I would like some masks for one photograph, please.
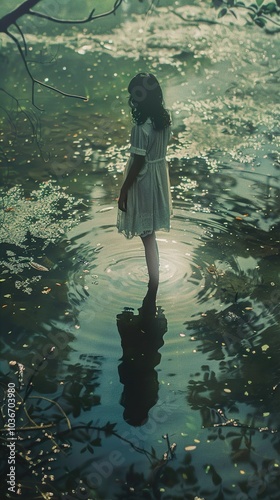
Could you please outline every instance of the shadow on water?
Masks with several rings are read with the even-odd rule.
[[[163,337],[167,330],[167,322],[162,309],[158,307],[156,317],[145,317],[140,308],[138,316],[128,309],[125,309],[122,313],[117,315],[117,325],[120,336],[123,353],[118,369],[120,381],[124,386],[120,402],[124,409],[123,417],[126,422],[133,426],[141,426],[147,422],[149,410],[155,405],[158,399],[158,391],[159,387],[158,378],[158,374],[155,367],[159,365],[161,359],[161,355],[158,351],[164,344]]]

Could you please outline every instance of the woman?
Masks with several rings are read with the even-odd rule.
[[[118,202],[119,213],[117,223],[118,231],[128,238],[140,236],[144,245],[149,278],[148,292],[143,302],[143,308],[152,312],[156,311],[156,297],[159,281],[159,257],[155,231],[161,230],[170,231],[171,199],[168,166],[165,156],[171,133],[171,122],[169,112],[164,108],[162,90],[155,76],[149,73],[138,73],[128,85],[129,99],[133,120],[135,124],[131,133],[131,156],[126,168]]]

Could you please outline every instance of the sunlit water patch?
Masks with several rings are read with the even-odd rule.
[[[79,240],[80,247],[87,249],[85,262],[80,262],[80,270],[75,274],[79,276],[78,281],[71,279],[73,299],[76,291],[76,300],[82,303],[86,294],[85,309],[89,308],[91,312],[91,320],[97,314],[103,316],[105,320],[114,311],[118,312],[124,307],[139,308],[146,293],[148,279],[143,246],[139,237],[131,241],[125,240],[123,236],[118,234],[115,224],[116,214],[116,206],[111,208],[106,206],[93,213],[93,221],[84,223],[82,227],[85,232],[72,238],[75,246]],[[185,307],[186,302],[190,304],[195,302],[196,294],[200,287],[204,286],[204,280],[201,271],[201,263],[196,261],[193,257],[194,247],[199,245],[201,236],[204,230],[194,224],[190,228],[186,239],[186,227],[180,231],[180,217],[175,214],[171,224],[175,226],[170,233],[159,233],[157,237],[160,256],[160,281],[159,304],[164,307],[173,303],[174,314]],[[79,228],[72,230],[76,233],[82,229]],[[73,252],[70,244],[69,253]]]

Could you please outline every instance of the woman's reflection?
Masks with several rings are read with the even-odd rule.
[[[131,309],[125,309],[121,314],[117,315],[117,326],[121,339],[121,343],[123,351],[122,361],[118,368],[120,381],[124,386],[120,402],[124,409],[124,420],[129,424],[135,426],[141,426],[147,421],[149,410],[156,404],[158,397],[158,376],[155,368],[160,362],[161,356],[158,349],[164,345],[163,337],[167,329],[167,322],[162,309],[158,306],[156,317],[143,316],[141,308],[136,316]]]

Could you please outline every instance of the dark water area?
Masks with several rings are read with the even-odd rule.
[[[278,499],[280,486],[279,391],[280,362],[279,325],[280,272],[279,137],[279,34],[248,24],[242,14],[220,19],[207,2],[165,2],[148,10],[146,4],[125,2],[116,15],[86,25],[63,28],[42,20],[23,21],[32,72],[39,79],[68,93],[87,96],[89,101],[68,98],[36,85],[34,96],[40,111],[31,105],[32,87],[14,45],[1,37],[1,85],[9,94],[1,92],[1,139],[0,148],[1,200],[0,251],[1,369],[1,498],[114,500],[119,499],[144,499],[233,500]],[[142,70],[154,71],[163,86],[166,104],[172,115],[173,135],[168,152],[174,214],[170,233],[157,233],[160,258],[160,282],[156,318],[144,325],[140,310],[148,279],[141,239],[127,240],[116,231],[117,199],[127,157],[131,121],[127,104],[127,83],[133,75]],[[8,490],[9,457],[14,457],[8,418],[14,394],[16,492]],[[69,17],[68,3],[45,1],[47,12]],[[71,2],[71,16],[87,17],[92,2],[78,8],[76,2]],[[2,2],[0,16],[9,10],[10,2]],[[102,7],[109,8],[111,3],[104,0]]]

